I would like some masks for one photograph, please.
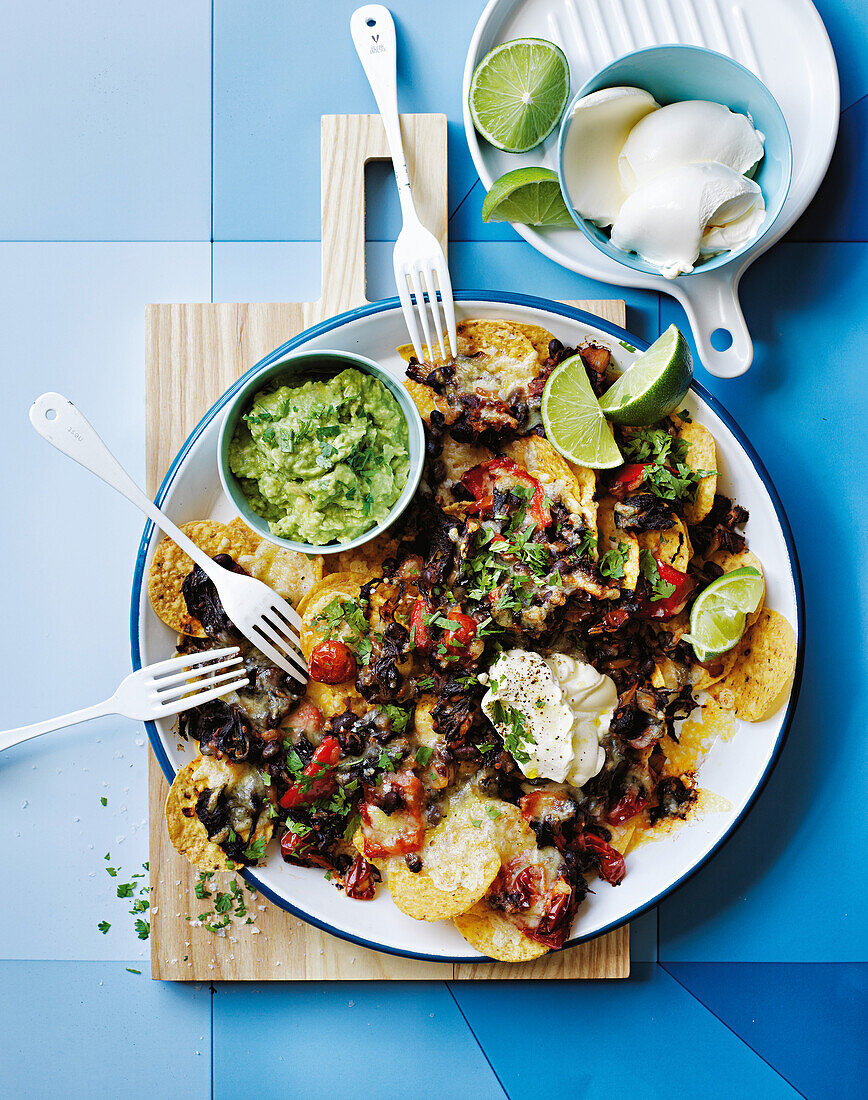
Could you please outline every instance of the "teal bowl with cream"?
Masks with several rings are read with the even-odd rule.
[[[558,142],[558,177],[566,205],[577,227],[597,249],[616,262],[645,273],[660,276],[660,269],[635,253],[626,251],[611,242],[608,229],[601,228],[577,212],[570,197],[570,177],[573,171],[565,155],[573,111],[578,101],[595,92],[610,88],[633,87],[646,91],[662,106],[687,100],[704,100],[722,104],[735,113],[746,115],[765,139],[763,155],[752,178],[759,185],[765,205],[765,216],[756,233],[737,248],[702,259],[691,272],[681,272],[679,279],[688,274],[703,274],[731,264],[748,252],[768,233],[781,212],[790,186],[793,162],[790,135],[782,112],[773,95],[755,74],[725,55],[696,46],[673,44],[639,50],[619,58],[598,72],[579,89],[563,116]]]
[[[425,453],[424,427],[419,412],[402,383],[372,360],[358,354],[334,350],[300,351],[251,374],[230,401],[218,437],[217,462],[220,481],[225,495],[243,521],[263,538],[281,547],[309,554],[330,554],[359,547],[387,530],[404,511],[415,493],[421,477]],[[408,475],[400,493],[384,517],[367,529],[344,542],[333,540],[323,544],[303,541],[274,534],[268,521],[252,507],[241,481],[230,466],[230,448],[235,435],[258,395],[271,392],[282,386],[299,387],[308,382],[329,382],[342,372],[350,368],[377,379],[394,399],[407,426]],[[334,439],[331,428],[317,433],[314,425],[314,438],[322,437],[323,454],[327,455]]]

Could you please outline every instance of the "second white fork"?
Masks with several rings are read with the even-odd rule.
[[[394,247],[393,262],[399,298],[417,359],[421,362],[434,357],[435,351],[426,305],[426,294],[433,314],[433,331],[443,360],[457,353],[456,323],[451,283],[446,258],[438,240],[420,221],[413,199],[401,133],[397,102],[396,67],[396,38],[394,20],[386,7],[371,4],[359,8],[351,15],[350,28],[355,47],[374,95],[384,126],[395,173],[404,224]],[[442,325],[438,301],[438,289],[446,327]],[[417,313],[428,354],[424,353]]]

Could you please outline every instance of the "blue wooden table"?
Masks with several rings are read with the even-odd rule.
[[[843,1097],[866,1095],[866,827],[865,628],[868,612],[865,437],[868,423],[868,212],[861,169],[868,168],[868,9],[862,0],[819,0],[841,70],[843,122],[833,168],[818,198],[787,239],[750,269],[742,296],[758,352],[750,374],[731,383],[699,376],[738,418],[769,468],[793,525],[805,580],[808,631],[805,680],[792,732],[772,780],[740,831],[698,875],[634,928],[632,979],[619,983],[449,983],[232,986],[154,984],[147,978],[147,943],[138,939],[116,884],[147,861],[145,741],[140,725],[107,719],[10,751],[0,761],[0,826],[4,895],[0,911],[0,1096],[234,1097],[253,1091],[304,1098],[415,1095],[423,1072],[428,1096],[481,1098],[562,1096]],[[140,519],[133,509],[44,445],[27,425],[27,406],[44,389],[65,391],[110,436],[121,461],[143,478],[143,308],[150,301],[314,300],[319,284],[319,115],[373,110],[346,26],[355,0],[155,0],[144,6],[101,0],[6,4],[0,50],[0,345],[5,470],[2,553],[4,727],[102,699],[129,668],[126,615]],[[394,0],[401,64],[399,91],[404,111],[446,111],[449,117],[450,261],[455,285],[573,298],[612,297],[612,291],[540,258],[507,227],[480,224],[481,197],[460,128],[460,76],[481,0]],[[393,294],[389,248],[399,224],[386,170],[370,179],[369,298]],[[628,291],[629,326],[648,339],[682,316],[669,299]]]

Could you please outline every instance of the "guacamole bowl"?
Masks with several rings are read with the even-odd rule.
[[[373,361],[361,355],[337,350],[296,352],[276,363],[250,371],[228,403],[218,439],[217,465],[223,491],[235,510],[246,523],[263,538],[279,546],[309,554],[328,554],[356,548],[381,534],[403,513],[416,491],[421,477],[425,453],[424,430],[420,414],[400,380]],[[267,519],[253,508],[249,498],[250,482],[246,488],[230,466],[230,450],[237,431],[255,402],[284,386],[297,388],[309,383],[328,383],[349,368],[380,382],[394,399],[407,428],[408,473],[400,493],[384,514],[380,514],[368,529],[359,532],[356,512],[352,536],[346,541],[337,541],[337,536],[324,543],[301,541],[274,533]],[[334,410],[319,403],[307,418],[305,438],[314,438],[324,454],[330,453],[344,428],[332,425],[317,428],[317,420]],[[382,460],[374,448],[368,448],[369,461],[383,468]],[[391,446],[389,438],[379,440],[378,450],[386,450]],[[314,524],[318,506],[312,505],[308,510]],[[348,528],[353,506],[347,504]],[[345,426],[348,433],[356,429],[354,422]],[[307,455],[307,466],[318,474],[318,465],[311,466]],[[335,509],[331,506],[330,516],[335,522]],[[303,438],[296,424],[294,431]]]

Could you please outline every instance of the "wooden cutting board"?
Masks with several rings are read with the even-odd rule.
[[[153,305],[146,310],[146,438],[148,489],[153,496],[169,464],[200,417],[241,374],[282,343],[317,322],[365,302],[364,225],[364,172],[367,161],[389,159],[385,136],[379,116],[323,116],[321,136],[322,192],[322,294],[319,301],[306,303]],[[570,978],[615,978],[629,975],[629,931],[627,926],[587,943],[525,964],[446,964],[405,959],[353,945],[308,925],[273,904],[253,903],[258,933],[241,924],[223,939],[186,921],[211,906],[195,897],[196,871],[171,847],[164,825],[163,809],[168,786],[153,753],[149,753],[149,792],[151,917],[151,974],[154,979],[191,980],[304,980]],[[404,115],[402,125],[414,194],[421,219],[447,246],[446,119],[441,115]],[[625,319],[624,302],[579,301],[570,303],[623,326]]]

